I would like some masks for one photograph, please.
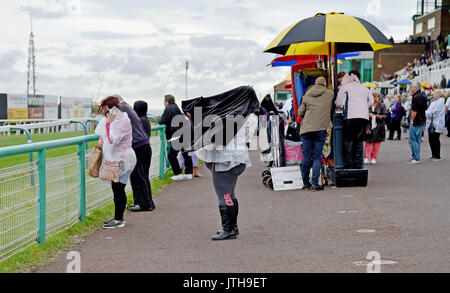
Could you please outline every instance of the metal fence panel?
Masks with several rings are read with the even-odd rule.
[[[10,156],[31,151],[37,152],[37,160],[7,168],[0,169],[0,262],[36,243],[41,245],[45,244],[45,239],[70,227],[79,221],[83,221],[86,215],[113,202],[113,196],[111,186],[87,175],[86,164],[92,150],[85,152],[85,144],[98,138],[98,136],[88,136],[12,147],[0,148],[0,156]],[[155,179],[164,175],[167,170],[166,142],[164,134],[165,126],[159,126],[152,130],[160,135],[151,137],[152,156],[150,172],[150,179]],[[56,158],[46,159],[46,148],[53,148],[62,147],[67,145],[78,145],[78,152]],[[126,192],[130,193],[132,189],[129,182],[126,187]]]
[[[37,211],[38,207],[36,194],[39,187],[37,180],[35,184],[31,184],[31,176],[37,176],[37,166],[35,161],[31,166],[27,163],[7,168],[0,169],[0,260],[5,259],[10,256],[23,250],[36,242],[38,215]]]

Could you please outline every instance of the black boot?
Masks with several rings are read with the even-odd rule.
[[[237,235],[235,229],[234,230],[235,216],[235,206],[219,206],[219,210],[220,212],[223,230],[222,229],[221,233],[216,235],[211,238],[213,240],[217,240],[236,239]]]
[[[236,223],[234,225],[234,230],[236,233],[236,235],[239,235],[239,229],[237,224],[237,220],[239,209],[238,201],[237,199],[233,199],[233,201],[235,208],[235,215],[236,219],[232,222]],[[222,230],[218,230],[216,233],[217,235],[222,233],[224,231]]]

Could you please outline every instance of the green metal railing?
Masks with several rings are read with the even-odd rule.
[[[0,148],[0,158],[28,153],[36,153],[37,157],[36,162],[34,162],[32,168],[37,168],[36,172],[38,176],[37,185],[32,190],[36,190],[35,200],[36,204],[36,224],[37,228],[36,233],[36,240],[39,246],[44,245],[46,240],[47,220],[48,215],[47,210],[48,201],[47,194],[47,178],[48,169],[46,156],[47,150],[52,149],[69,146],[77,145],[77,157],[79,158],[74,160],[78,162],[78,183],[76,183],[78,190],[79,209],[78,214],[78,219],[81,223],[86,221],[86,163],[87,147],[89,142],[97,141],[100,136],[95,134],[63,139],[43,142],[26,144]],[[167,143],[165,135],[165,125],[152,127],[152,132],[158,133],[161,141],[159,159],[159,178],[164,178],[165,174],[170,170],[167,158]],[[2,195],[2,190],[6,190],[5,186],[1,190],[1,184],[6,181],[0,180],[0,220],[6,220],[10,212],[12,217],[14,213],[9,210],[14,210],[15,206],[8,206],[3,209],[1,203],[12,193],[16,194],[21,192],[25,195],[24,191],[5,191],[6,193]],[[15,179],[18,173],[16,173],[9,177]],[[9,176],[5,170],[6,173],[0,175]],[[16,203],[21,207],[22,203]],[[0,263],[3,259],[0,256]],[[29,204],[29,200],[25,204]]]

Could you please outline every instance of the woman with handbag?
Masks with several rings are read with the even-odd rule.
[[[429,142],[432,154],[430,160],[435,161],[441,161],[440,150],[441,146],[440,141],[440,136],[444,129],[445,125],[445,109],[444,92],[441,90],[436,90],[433,95],[433,99],[429,107],[426,111],[426,120],[429,137]]]
[[[371,163],[372,164],[376,164],[378,154],[381,144],[381,142],[385,141],[386,132],[385,129],[385,122],[388,112],[385,105],[381,101],[381,95],[378,91],[373,94],[374,99],[374,103],[369,108],[369,123],[366,130],[365,141],[365,161],[364,159],[365,164]]]
[[[123,217],[127,201],[127,197],[125,191],[125,187],[132,172],[136,164],[136,158],[134,150],[132,148],[132,128],[130,120],[127,113],[120,111],[119,99],[116,97],[108,97],[102,101],[97,114],[104,116],[100,121],[95,131],[95,133],[100,135],[99,146],[102,150],[102,163],[99,174],[99,178],[104,181],[111,182],[112,190],[114,195],[115,213],[114,218],[104,223],[103,228],[111,229],[125,227],[125,222]]]

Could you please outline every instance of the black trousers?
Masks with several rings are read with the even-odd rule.
[[[395,132],[397,132],[397,139],[401,140],[401,120],[399,120],[391,119],[391,126],[389,135],[389,139],[393,139]]]
[[[131,174],[130,179],[133,192],[134,204],[138,205],[144,209],[155,208],[153,201],[152,196],[151,184],[149,178],[149,171],[151,163],[152,152],[151,148],[149,144],[143,146],[139,147],[134,150],[136,155],[137,161],[135,168]]]
[[[393,120],[391,118],[391,114],[389,111],[388,114],[385,120],[385,123],[387,127],[387,129],[391,131],[392,129],[392,124]]]
[[[114,219],[118,221],[124,220],[123,219],[123,217],[127,201],[127,198],[125,190],[126,185],[119,182],[118,183],[112,182],[112,189],[114,197],[115,210],[115,214]]]
[[[446,122],[447,132],[447,136],[450,137],[450,110],[448,111],[447,112]]]
[[[362,119],[347,119],[344,123],[344,142],[343,149],[344,169],[362,169],[363,165],[363,147],[365,131],[368,124],[368,120]]]
[[[212,178],[215,191],[218,198],[218,202],[219,206],[224,206],[229,205],[233,206],[233,200],[237,200],[235,193],[235,187],[237,183],[238,177],[244,172],[246,168],[246,164],[241,164],[236,166],[228,171],[220,172],[215,172],[213,163],[206,163],[206,167],[210,170],[212,174]]]
[[[178,175],[181,174],[181,171],[177,157],[179,151],[173,149],[173,147],[171,146],[168,153],[168,159],[173,171],[174,175]],[[184,158],[185,170],[185,174],[193,174],[193,164],[191,156],[189,156],[187,152],[182,152],[183,158]]]
[[[432,157],[435,158],[440,159],[440,150],[441,146],[440,141],[440,133],[435,133],[437,132],[431,133],[429,131],[429,142],[432,154]]]

